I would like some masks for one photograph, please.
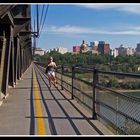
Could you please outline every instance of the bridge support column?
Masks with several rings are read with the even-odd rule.
[[[14,81],[14,73],[15,75],[14,68],[14,64],[15,66],[14,61],[14,56],[15,58],[14,53],[14,43],[12,38],[11,45],[10,58],[9,57],[10,61],[10,62],[9,66],[10,64],[9,69],[9,86],[15,87],[13,86],[15,86]]]
[[[22,63],[22,59],[21,46],[19,43],[18,45],[17,58],[17,79],[20,80],[21,74],[21,70],[22,68],[21,69],[22,64],[20,63]]]
[[[0,58],[1,56],[0,69],[0,102],[4,96],[5,98],[5,96],[2,91],[3,85],[3,78],[4,72],[3,74],[4,70],[4,62],[3,62],[5,55],[6,39],[4,36],[3,36],[1,40],[1,54]]]
[[[22,60],[23,62],[22,53],[22,49],[20,44],[19,46],[18,59],[18,80],[20,80],[22,75],[22,69],[23,65]]]
[[[11,34],[12,27],[9,25],[4,25],[4,31],[5,37],[2,49],[2,55],[1,62],[2,60],[1,69],[2,76],[1,79],[2,83],[1,90],[4,95],[5,96],[6,96],[8,87],[9,75],[10,60],[11,48],[12,37]]]
[[[20,55],[21,59],[20,60],[20,78],[24,72],[23,68],[24,70],[24,60],[25,62],[24,57],[24,49],[22,48],[20,48],[20,52],[21,50]]]
[[[17,83],[17,76],[18,62],[18,58],[19,44],[19,39],[20,38],[16,37],[14,39],[14,55],[15,53],[14,60],[14,65],[15,63],[14,68],[14,82],[16,86]]]

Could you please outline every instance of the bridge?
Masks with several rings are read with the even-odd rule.
[[[63,65],[57,69],[56,74],[58,83],[58,87],[49,87],[47,76],[45,73],[45,64],[32,61],[33,54],[32,43],[32,38],[38,35],[31,30],[31,16],[30,5],[0,5],[0,78],[0,135],[77,135],[118,135],[122,134],[129,135],[138,135],[140,131],[140,99],[127,95],[124,91],[114,90],[111,86],[109,82],[107,86],[102,85],[102,79],[105,75],[114,76],[114,75],[121,79],[128,77],[138,79],[140,78],[139,74],[118,73],[101,71],[95,68],[91,69],[86,69],[73,66],[71,68],[67,68]],[[80,79],[77,76],[77,72],[81,71],[79,73],[86,72],[90,73],[90,79],[86,80]]]

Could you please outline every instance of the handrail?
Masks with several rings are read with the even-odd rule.
[[[112,128],[114,129],[118,132],[122,132],[125,134],[136,134],[137,132],[140,128],[140,120],[139,116],[137,119],[137,117],[140,113],[136,107],[140,107],[140,98],[135,97],[130,95],[128,95],[111,87],[109,88],[104,86],[99,83],[99,79],[102,73],[103,74],[114,75],[118,76],[120,75],[126,77],[136,78],[140,78],[140,74],[136,73],[126,73],[110,71],[106,71],[100,70],[95,67],[91,68],[83,68],[75,66],[70,67],[68,68],[72,70],[71,71],[70,75],[67,75],[65,69],[64,71],[65,67],[63,64],[62,67],[59,67],[59,79],[61,87],[65,89],[69,89],[70,94],[71,92],[71,97],[72,99],[76,99],[88,109],[92,111],[92,118],[94,119],[98,119],[97,117],[101,118],[102,116],[102,119],[108,117],[108,124],[112,124],[116,127]],[[91,72],[92,77],[89,78],[93,81],[89,83],[88,81],[76,77],[76,73],[80,70],[84,72],[81,73],[86,72]],[[91,89],[86,88],[86,92],[78,82],[81,82],[86,85],[92,87]],[[124,125],[124,120],[126,120],[126,123],[132,123],[135,125],[131,127],[134,128],[132,132],[130,127],[129,129],[129,124],[125,126]],[[84,98],[89,100],[92,101],[92,105],[84,101]],[[110,116],[109,112],[117,116],[111,116]],[[69,82],[65,81],[68,79],[65,77],[69,77]],[[107,98],[108,97],[112,97],[112,100]],[[129,104],[128,107],[125,103],[125,102]],[[71,88],[67,88],[67,86],[73,87]],[[106,96],[107,99],[104,99],[104,96]],[[132,116],[136,113],[137,116]],[[102,113],[102,109],[105,109],[103,112]],[[105,113],[104,115],[104,111],[108,111]],[[78,97],[76,93],[78,93]],[[114,119],[116,117],[115,121]],[[106,121],[106,119],[103,120]],[[99,97],[102,96],[101,98]]]
[[[99,73],[108,74],[110,74],[115,75],[113,74],[118,75],[127,76],[131,77],[140,78],[140,74],[135,73],[137,74],[131,73],[124,73],[120,72],[106,71],[98,70]]]

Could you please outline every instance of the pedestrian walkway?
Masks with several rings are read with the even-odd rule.
[[[57,88],[52,86],[50,90],[49,85],[46,74],[42,70],[37,68],[33,63],[26,71],[22,77],[22,79],[18,81],[18,83],[14,88],[10,88],[9,92],[9,96],[5,99],[0,107],[0,135],[46,135],[44,136],[53,135],[93,135],[113,135],[113,133],[109,131],[106,127],[97,120],[93,120],[91,115],[74,100],[71,100],[71,96],[65,91],[60,89],[60,87]]]

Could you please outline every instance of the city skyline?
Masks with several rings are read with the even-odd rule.
[[[88,3],[90,4],[79,3],[77,4],[49,4],[49,7],[45,24],[40,37],[38,41],[37,46],[47,50],[58,47],[63,47],[68,48],[68,50],[72,52],[73,46],[80,45],[82,44],[82,40],[85,40],[86,45],[91,43],[89,42],[98,41],[104,41],[110,44],[112,49],[118,47],[122,44],[128,47],[136,48],[136,44],[140,42],[139,35],[140,37],[140,13],[139,8],[140,10],[140,4],[136,3],[135,4],[131,3],[117,4],[113,3],[107,4],[104,3],[100,4]],[[32,12],[34,9],[36,5],[32,5]],[[33,19],[36,15],[32,15]],[[41,4],[38,5],[41,6]]]

